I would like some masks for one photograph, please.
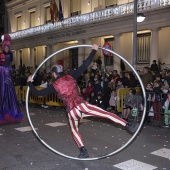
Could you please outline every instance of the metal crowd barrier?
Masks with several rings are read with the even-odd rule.
[[[43,104],[51,106],[64,106],[63,102],[59,99],[58,99],[56,94],[50,94],[46,96],[38,96],[40,97],[35,96],[31,91],[29,94],[29,101],[28,101],[29,103],[38,104]],[[18,101],[20,101],[25,102],[26,100],[26,96],[27,86],[23,86],[21,89],[20,86],[15,86],[15,89]],[[35,88],[38,90],[40,90],[44,88],[38,87]]]
[[[118,88],[117,95],[117,100],[118,98],[117,103],[117,110],[118,112],[122,112],[124,105],[124,99],[126,95],[127,93],[128,95],[129,90],[134,88],[121,88],[119,90]],[[137,87],[134,89],[139,90],[142,88],[138,87]]]
[[[44,97],[39,97],[35,96],[30,90],[29,97],[29,101],[28,101],[29,103],[38,104],[44,104],[50,106],[64,106],[63,102],[59,99],[58,98],[56,94],[50,94]],[[118,112],[122,112],[124,103],[124,98],[127,93],[128,93],[131,88],[122,88],[117,91],[117,95],[119,99],[118,101],[117,99],[117,110]],[[15,86],[16,93],[18,101],[20,101],[25,102],[26,98],[26,96],[27,86],[23,86],[21,89],[20,86]],[[35,88],[38,90],[40,90],[44,88],[38,87]],[[136,87],[135,90],[140,89],[140,87]]]
[[[56,94],[50,94],[46,96],[36,97],[30,90],[29,95],[29,103],[40,104],[44,104],[50,106],[64,106],[63,102],[59,99],[58,98]],[[124,105],[124,99],[126,95],[127,93],[128,95],[129,90],[133,88],[122,88],[117,91],[117,105],[116,107],[118,112],[122,112]],[[20,101],[25,102],[26,98],[26,96],[27,86],[23,86],[21,89],[20,86],[15,86],[15,89],[18,101]],[[44,89],[40,87],[36,87],[37,91],[38,90]],[[137,90],[138,90],[142,89],[139,87],[134,88]],[[163,94],[164,93],[160,94],[163,95]],[[148,109],[147,112],[149,111]],[[162,112],[161,113],[162,115]]]

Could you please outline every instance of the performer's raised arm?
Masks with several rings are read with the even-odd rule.
[[[88,57],[80,67],[76,70],[72,70],[70,73],[71,76],[75,79],[76,79],[86,70],[93,60],[94,57],[98,49],[98,45],[94,44],[92,48],[92,50]]]

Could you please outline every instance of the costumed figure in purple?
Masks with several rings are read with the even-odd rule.
[[[12,79],[12,75],[11,77],[12,71],[11,64],[13,60],[13,55],[10,49],[11,45],[11,39],[10,35],[6,34],[4,35],[4,39],[2,43],[2,54],[0,54],[0,124],[6,123],[8,122],[12,123],[17,122],[23,121],[22,120],[24,116],[22,112],[20,110],[19,103],[17,99],[14,85]]]

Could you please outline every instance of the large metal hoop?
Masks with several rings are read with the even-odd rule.
[[[106,158],[114,155],[126,148],[134,139],[137,135],[141,128],[145,117],[146,111],[146,96],[145,89],[143,85],[142,81],[140,77],[136,71],[127,60],[115,52],[109,49],[107,49],[103,47],[99,47],[99,49],[108,51],[109,52],[112,54],[113,54],[121,59],[132,69],[139,81],[142,89],[143,97],[144,101],[143,114],[140,124],[137,130],[129,140],[123,146],[116,150],[106,155],[105,155],[98,157],[92,158],[88,158],[80,159],[76,157],[72,157],[64,154],[56,150],[50,146],[39,136],[32,123],[29,112],[28,105],[29,87],[27,88],[26,97],[26,110],[28,118],[28,120],[33,131],[36,136],[40,141],[43,144],[49,149],[55,153],[66,158],[72,159],[75,160],[85,160],[83,161],[98,160],[104,158]],[[84,44],[86,45],[77,45],[64,48],[55,52],[45,59],[38,67],[35,71],[32,76],[33,79],[36,73],[41,67],[45,62],[55,55],[64,51],[75,48],[88,47],[92,48],[92,45],[88,45]]]

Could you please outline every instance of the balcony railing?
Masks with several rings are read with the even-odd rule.
[[[26,29],[12,33],[10,35],[12,39],[16,39],[26,37],[31,35],[35,35],[40,34],[51,31],[52,30],[56,30],[62,28],[69,27],[75,25],[79,25],[86,24],[92,22],[96,22],[100,20],[104,20],[104,19],[117,17],[123,15],[132,14],[134,10],[134,3],[133,2],[125,4],[117,6],[94,12],[81,15],[75,16],[68,18],[64,19],[64,21],[60,22],[55,22],[54,25],[51,23],[46,24],[38,26],[31,28]],[[139,0],[138,5],[138,12],[154,9],[170,5],[170,0]],[[3,35],[2,38],[3,40]]]

